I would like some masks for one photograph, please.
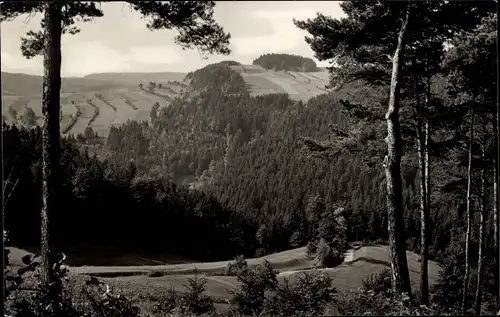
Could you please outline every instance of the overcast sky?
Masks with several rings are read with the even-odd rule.
[[[83,25],[81,33],[74,35],[63,36],[62,45],[62,76],[81,76],[92,73],[105,72],[150,72],[171,71],[186,72],[200,68],[207,64],[229,59],[235,60],[248,65],[262,53],[290,53],[310,57],[314,54],[304,40],[306,33],[295,27],[292,18],[300,19],[313,18],[317,12],[336,17],[341,17],[342,13],[338,2],[332,1],[259,1],[217,2],[215,9],[216,20],[232,35],[231,44],[232,52],[231,56],[210,56],[207,60],[203,60],[197,51],[184,51],[173,43],[174,31],[149,31],[138,13],[131,11],[127,5],[119,2],[102,4],[104,17]],[[42,75],[42,58],[38,57],[32,60],[26,60],[20,53],[20,39],[28,30],[38,30],[40,18],[37,16],[28,21],[27,17],[20,17],[12,22],[4,22],[1,26],[1,61],[2,71],[35,74]]]

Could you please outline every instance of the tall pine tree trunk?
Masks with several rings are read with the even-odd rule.
[[[479,316],[481,312],[482,298],[482,291],[483,257],[484,235],[485,228],[486,208],[486,179],[485,170],[484,166],[486,157],[485,153],[486,139],[485,135],[486,131],[484,129],[483,133],[482,154],[483,166],[481,170],[481,196],[480,217],[479,222],[478,245],[478,252],[477,275],[477,281],[475,299],[475,314]]]
[[[399,34],[397,47],[394,53],[393,59],[389,106],[386,114],[387,128],[388,134],[386,138],[387,148],[387,153],[385,166],[387,189],[388,227],[390,251],[392,276],[392,288],[397,293],[408,293],[411,297],[411,288],[406,253],[406,244],[403,213],[402,190],[401,165],[401,158],[402,152],[400,127],[399,118],[400,96],[400,74],[406,41],[408,34],[408,26],[410,15],[410,8],[408,8]]]
[[[467,311],[467,302],[469,282],[470,272],[470,242],[471,238],[472,206],[471,186],[472,178],[472,154],[474,123],[474,106],[472,103],[471,110],[470,134],[469,137],[468,162],[467,187],[467,208],[466,215],[467,219],[466,223],[465,252],[465,271],[463,279],[462,308],[461,306],[462,315],[465,315]]]
[[[421,300],[422,305],[429,305],[429,287],[428,276],[429,230],[428,230],[431,207],[430,159],[430,153],[429,149],[430,143],[430,135],[429,118],[426,118],[423,135],[424,139],[423,153],[424,159],[423,163],[424,173],[425,193],[424,197],[425,201],[424,208],[421,215],[421,282],[420,286]],[[426,84],[425,105],[428,110],[430,106],[430,81],[428,77]]]
[[[5,311],[6,287],[5,270],[6,259],[4,227],[4,190],[5,186],[4,181],[4,171],[3,148],[3,119],[0,125],[0,188],[0,225],[2,232],[2,238],[0,259],[2,267],[1,266],[0,277],[1,290],[0,299],[0,313],[3,315]],[[0,109],[2,109],[2,99],[0,95]],[[1,76],[0,77],[0,94],[2,85]],[[1,36],[0,38],[0,49],[1,47]],[[0,66],[1,64],[1,53],[0,55]],[[0,5],[0,12],[1,10],[1,3]]]
[[[421,305],[428,305],[428,275],[427,262],[428,258],[427,245],[427,223],[426,219],[427,209],[426,171],[425,160],[425,140],[424,142],[425,137],[421,121],[419,118],[417,130],[417,141],[420,176],[420,214],[421,218],[420,243],[420,262],[421,266],[420,275],[420,283]]]
[[[60,102],[61,76],[60,72],[61,66],[61,33],[62,29],[61,22],[61,4],[56,1],[48,1],[46,5],[44,17],[45,22],[44,39],[44,58],[43,62],[44,68],[43,81],[42,104],[43,123],[42,130],[42,199],[41,222],[41,248],[43,268],[43,278],[44,282],[47,286],[54,281],[53,266],[55,255],[54,245],[51,236],[52,232],[51,228],[54,216],[57,215],[59,189],[60,159],[60,122],[59,118]]]
[[[499,189],[500,161],[500,139],[499,135],[500,123],[500,103],[497,103],[496,114],[496,122],[493,124],[494,130],[495,145],[496,149],[494,157],[494,182],[493,180],[494,189],[493,187],[494,193],[494,208],[493,212],[494,232],[494,253],[494,289],[496,301],[497,310],[500,310],[500,243],[499,245],[500,237],[500,228],[499,224],[500,220],[499,213]]]

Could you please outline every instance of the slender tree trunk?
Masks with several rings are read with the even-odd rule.
[[[417,102],[415,116],[417,121],[416,136],[418,159],[418,163],[420,183],[420,215],[421,219],[420,224],[421,224],[420,231],[420,261],[421,265],[420,272],[420,292],[421,296],[420,300],[422,305],[428,305],[428,271],[427,264],[428,254],[426,246],[427,246],[427,225],[426,216],[428,207],[427,204],[427,182],[426,174],[427,172],[425,158],[426,137],[422,121],[422,109],[420,101],[418,80],[415,78],[414,88],[417,93],[416,102]]]
[[[427,225],[426,216],[427,204],[426,176],[425,159],[424,138],[425,138],[422,125],[419,119],[417,130],[417,141],[420,176],[420,214],[421,218],[420,243],[420,262],[421,266],[420,275],[420,283],[421,305],[427,305],[428,293],[428,271],[427,266],[428,254],[426,246],[427,246]]]
[[[486,168],[482,167],[481,172],[481,195],[480,218],[479,223],[478,246],[478,253],[477,276],[477,281],[475,299],[475,314],[479,316],[481,312],[482,298],[482,283],[483,257],[484,235],[485,228],[486,208],[486,180],[485,169]],[[483,166],[485,165],[484,160],[486,159],[485,152],[486,140],[485,135],[486,131],[483,131],[483,137],[482,152]]]
[[[5,271],[6,258],[5,260],[5,247],[4,222],[4,176],[3,143],[3,119],[0,125],[0,187],[0,225],[2,233],[0,261],[1,262],[0,281],[1,285],[0,312],[3,316],[5,312],[6,286]],[[2,106],[2,102],[0,97],[0,110],[3,110]],[[0,94],[2,85],[1,76],[0,77]],[[1,36],[0,38],[0,49],[1,47]],[[0,55],[0,66],[1,64],[1,53]],[[1,2],[0,4],[0,12],[1,10]]]
[[[61,4],[56,1],[48,1],[46,5],[44,17],[45,21],[44,40],[44,68],[43,81],[42,104],[43,123],[42,132],[42,199],[41,222],[41,248],[43,268],[43,278],[44,282],[47,287],[54,281],[53,267],[55,252],[51,235],[53,230],[51,230],[53,219],[57,215],[59,187],[60,159],[60,122],[59,118],[61,78],[60,74],[61,64]]]
[[[500,228],[499,223],[500,219],[499,212],[499,185],[500,163],[500,139],[499,135],[500,123],[500,103],[497,102],[496,115],[496,121],[494,125],[493,123],[495,142],[496,152],[494,156],[495,161],[494,168],[494,179],[493,183],[494,189],[494,212],[493,216],[494,228],[494,275],[494,289],[496,301],[497,310],[500,310],[500,243],[499,245],[500,237]]]
[[[406,245],[403,213],[402,190],[401,165],[401,139],[399,118],[400,86],[400,74],[404,53],[410,15],[410,8],[408,8],[399,34],[397,47],[394,53],[393,59],[389,106],[386,115],[388,136],[386,137],[387,149],[387,154],[385,162],[385,167],[387,187],[388,228],[392,275],[392,287],[395,293],[408,293],[411,297],[411,288],[406,253]]]
[[[431,164],[430,151],[431,131],[428,119],[425,124],[425,147],[424,145],[425,153],[425,165],[426,173],[425,171],[426,185],[426,202],[427,212],[426,223],[428,223],[432,207],[431,198],[431,179],[430,168]],[[429,78],[427,82],[426,104],[429,109],[431,107],[430,102],[430,82]],[[427,251],[428,249],[428,243],[429,239],[427,239]],[[428,230],[427,233],[428,236]]]
[[[429,305],[429,289],[428,274],[429,232],[428,227],[431,208],[431,195],[430,172],[430,153],[429,149],[430,143],[430,130],[428,118],[426,118],[424,130],[424,141],[423,152],[424,160],[423,165],[424,169],[425,195],[424,193],[425,207],[421,216],[421,282],[420,286],[421,300],[422,305]],[[429,108],[430,96],[430,80],[427,78],[425,101],[426,107]]]
[[[472,205],[471,189],[472,175],[472,152],[474,124],[474,107],[472,104],[471,111],[470,134],[468,160],[468,170],[467,201],[467,209],[466,213],[467,220],[465,254],[465,271],[463,279],[463,292],[462,305],[461,309],[462,311],[462,315],[465,315],[467,311],[467,300],[470,272],[470,247],[471,233],[472,211],[471,209]]]

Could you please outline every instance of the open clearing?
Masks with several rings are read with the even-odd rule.
[[[205,263],[194,263],[189,260],[169,255],[165,255],[162,262],[173,264],[163,265],[151,265],[156,261],[146,258],[153,258],[153,255],[143,255],[139,256],[130,254],[113,254],[113,249],[97,248],[83,252],[80,250],[74,250],[68,254],[68,260],[72,259],[78,261],[73,254],[85,254],[90,251],[94,256],[107,255],[110,266],[89,266],[70,267],[71,287],[77,293],[83,284],[86,276],[91,275],[100,277],[116,291],[136,301],[143,312],[151,312],[157,299],[165,296],[168,290],[174,288],[178,291],[182,292],[189,279],[193,277],[195,267],[201,276],[207,280],[206,293],[213,298],[219,311],[225,310],[228,306],[227,301],[230,295],[229,291],[235,291],[238,287],[237,277],[221,275],[229,261],[225,261]],[[362,287],[362,279],[390,267],[389,258],[389,250],[387,246],[377,245],[373,246],[363,246],[346,252],[346,261],[337,267],[321,270],[333,277],[333,283],[338,291],[344,292]],[[305,257],[305,248],[303,247],[262,257],[246,260],[250,266],[262,263],[266,258],[279,272],[278,279],[281,283],[287,278],[292,282],[305,271],[313,267],[313,262]],[[419,256],[412,252],[407,252],[408,263],[410,271],[410,276],[413,288],[418,288],[420,267]],[[12,265],[21,265],[21,257],[29,252],[16,248],[10,248],[9,260]],[[433,285],[439,277],[439,265],[435,262],[429,261],[429,284]],[[146,264],[150,265],[120,266],[111,266],[118,263],[122,264],[129,263]]]

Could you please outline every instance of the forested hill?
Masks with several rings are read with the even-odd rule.
[[[352,84],[333,94],[319,95],[306,102],[292,100],[288,94],[269,94],[254,96],[249,93],[241,74],[231,68],[235,64],[224,62],[208,66],[186,75],[187,87],[181,95],[171,99],[168,106],[157,105],[151,109],[149,122],[130,121],[120,126],[111,128],[108,138],[103,142],[90,133],[76,137],[70,134],[66,138],[63,168],[66,174],[63,184],[69,200],[60,203],[71,208],[71,216],[60,229],[65,243],[86,245],[96,243],[131,247],[130,230],[135,231],[142,238],[133,240],[135,247],[160,249],[200,259],[225,259],[242,252],[248,255],[259,255],[305,245],[311,238],[311,228],[317,226],[319,214],[332,208],[342,207],[346,216],[349,240],[370,240],[385,239],[387,234],[384,178],[380,154],[368,147],[358,152],[341,152],[326,159],[312,156],[305,150],[304,139],[331,140],[333,128],[343,129],[354,122],[340,111],[345,108],[341,100],[353,95],[360,100],[374,97],[378,92],[361,83]],[[11,235],[13,239],[37,241],[36,224],[39,208],[39,202],[23,202],[24,193],[32,191],[40,176],[32,176],[33,166],[38,166],[39,146],[37,129],[27,133],[13,128],[6,133],[7,170],[20,160],[24,160],[26,167],[17,171],[22,180],[9,204],[18,203],[22,212],[7,209],[7,221],[10,228],[19,228]],[[404,200],[410,248],[418,242],[417,225],[415,168],[403,166]],[[451,228],[450,215],[441,213],[437,207],[431,222],[440,225],[444,230],[433,230],[432,248],[441,249],[451,238],[445,234]],[[197,232],[213,232],[210,236],[186,234],[186,228],[198,228]],[[453,206],[461,203],[443,196],[439,204]],[[76,228],[83,225],[92,226],[92,233]],[[83,145],[86,151],[80,155],[76,149]],[[120,225],[111,225],[118,216]],[[374,127],[366,124],[367,131]]]
[[[211,64],[186,75],[185,80],[189,82],[189,87],[191,91],[201,91],[220,90],[226,94],[230,94],[246,92],[246,84],[240,74],[230,68],[231,65],[235,65],[230,62],[222,62],[224,63]]]
[[[106,144],[107,160],[123,166],[132,159],[141,173],[150,178],[165,177],[179,184],[214,194],[219,202],[240,215],[257,230],[257,253],[266,253],[304,245],[307,240],[307,216],[312,210],[336,206],[344,207],[348,216],[348,225],[357,228],[351,239],[373,239],[386,237],[385,190],[381,168],[368,168],[363,156],[373,156],[368,150],[364,153],[342,153],[328,161],[308,156],[303,150],[302,136],[325,140],[330,138],[332,125],[343,128],[349,123],[342,113],[340,99],[358,90],[358,98],[369,98],[371,93],[362,85],[351,85],[336,93],[320,95],[305,102],[291,100],[287,94],[273,94],[254,96],[248,94],[239,73],[233,71],[224,63],[207,66],[188,75],[190,82],[188,90],[199,92],[174,99],[169,107],[164,107],[153,113],[149,124],[130,123],[112,130]],[[409,232],[419,218],[412,212],[415,202],[415,170],[404,168],[404,192]],[[440,238],[434,241],[445,244],[447,240]],[[381,167],[381,160],[374,165]]]
[[[272,53],[268,54],[263,54],[253,61],[252,65],[258,65],[266,69],[281,70],[293,71],[306,72],[315,72],[319,71],[319,69],[314,61],[310,58],[303,57],[298,55],[286,54],[281,54]]]

